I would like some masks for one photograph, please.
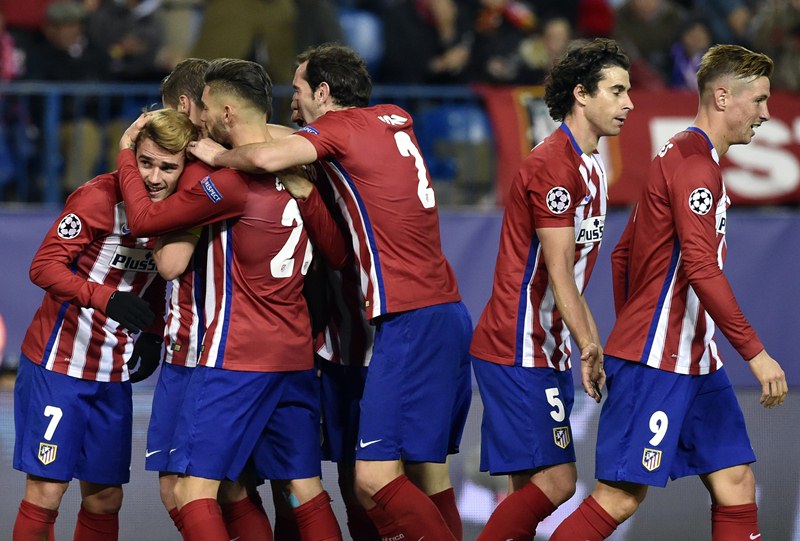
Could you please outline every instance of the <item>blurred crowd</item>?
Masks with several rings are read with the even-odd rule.
[[[275,83],[290,84],[295,54],[309,46],[336,40],[355,47],[368,61],[376,82],[390,84],[541,84],[551,65],[572,38],[602,36],[618,38],[634,62],[633,85],[651,88],[693,88],[697,61],[712,43],[738,43],[771,55],[777,65],[774,87],[800,91],[800,0],[481,0],[24,0],[0,0],[0,80],[119,81],[158,81],[185,57],[235,57],[255,60],[266,66]]]

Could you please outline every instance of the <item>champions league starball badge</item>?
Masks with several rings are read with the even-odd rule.
[[[81,220],[77,215],[70,213],[62,218],[58,226],[57,231],[58,236],[67,240],[75,238],[80,234],[81,228]]]
[[[712,207],[713,199],[711,192],[705,188],[698,188],[691,193],[689,199],[689,206],[692,211],[693,212],[699,215],[704,215],[708,213]]]
[[[548,209],[555,214],[560,214],[565,212],[569,207],[571,200],[569,192],[564,187],[554,187],[546,194],[546,201]]]

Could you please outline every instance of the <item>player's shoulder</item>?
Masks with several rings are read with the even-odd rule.
[[[69,195],[66,202],[68,206],[72,205],[93,206],[103,205],[111,207],[122,199],[117,177],[116,172],[102,174],[86,182]]]
[[[576,172],[581,160],[580,152],[575,149],[569,136],[559,129],[554,132],[532,149],[524,160],[523,164],[530,174],[537,176],[543,175],[554,176],[562,176],[567,172]]]

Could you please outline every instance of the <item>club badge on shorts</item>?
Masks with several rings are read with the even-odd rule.
[[[37,458],[45,465],[52,463],[56,459],[57,451],[57,445],[41,442],[39,448]]]
[[[651,471],[651,472],[659,468],[661,464],[662,452],[663,451],[645,448],[643,454],[642,463],[646,470]]]
[[[569,427],[558,427],[553,429],[554,439],[555,444],[562,449],[566,449],[569,445],[571,440],[570,435]]]

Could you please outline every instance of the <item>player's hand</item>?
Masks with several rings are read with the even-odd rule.
[[[583,387],[588,396],[594,399],[596,403],[600,403],[602,396],[601,389],[605,383],[606,377],[603,365],[603,356],[602,347],[592,341],[581,349],[581,374]]]
[[[153,374],[161,361],[163,337],[150,333],[141,333],[135,342],[132,354],[127,363],[131,383],[136,383],[144,380]]]
[[[304,200],[308,198],[314,188],[313,183],[309,180],[308,175],[303,167],[297,166],[276,173],[278,179],[284,187],[294,198]]]
[[[155,316],[147,302],[132,292],[118,291],[113,293],[107,304],[105,311],[106,315],[112,319],[116,320],[119,324],[133,333],[137,333],[143,328],[148,327],[153,321]]]
[[[762,387],[762,393],[760,399],[760,403],[767,408],[772,408],[783,403],[788,392],[788,386],[784,372],[777,361],[776,361],[764,350],[748,361],[749,365],[753,373],[758,380]]]
[[[126,130],[123,134],[118,145],[120,150],[131,149],[135,149],[135,142],[139,133],[144,127],[149,119],[150,115],[149,111],[140,115]]]
[[[195,157],[212,167],[216,167],[216,156],[228,149],[209,138],[203,138],[197,141],[190,142],[187,149],[190,155]]]

